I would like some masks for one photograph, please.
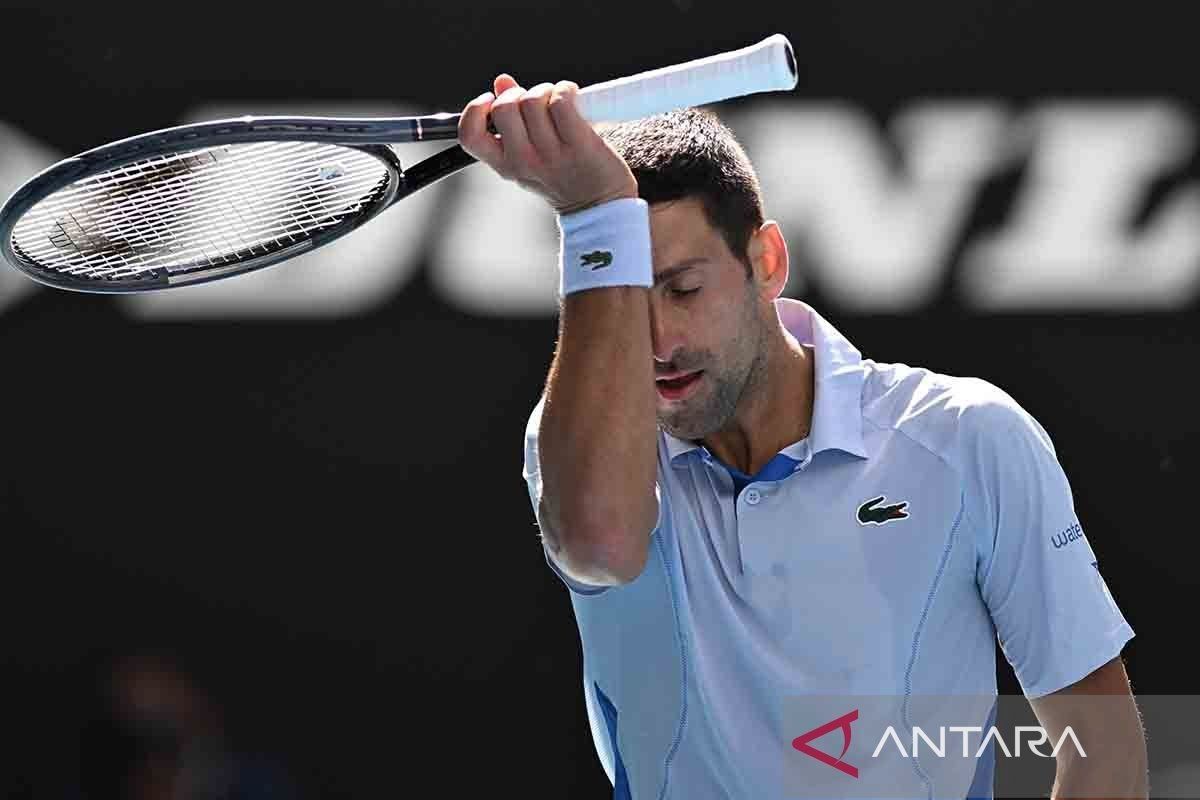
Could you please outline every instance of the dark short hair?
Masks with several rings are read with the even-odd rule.
[[[731,252],[749,267],[748,245],[751,236],[764,221],[761,189],[752,164],[730,129],[712,112],[705,109],[689,108],[634,121],[604,126],[599,129],[602,136],[628,164],[639,186],[639,196],[651,204],[694,197],[700,200],[709,223],[721,233]]]

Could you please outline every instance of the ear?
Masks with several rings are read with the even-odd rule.
[[[789,265],[787,246],[779,226],[774,220],[766,220],[752,236],[748,246],[748,251],[755,278],[765,299],[772,301],[781,295],[787,284]]]

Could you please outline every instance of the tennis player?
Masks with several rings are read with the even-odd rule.
[[[1104,728],[1112,745],[1086,759],[1058,757],[1055,796],[1145,797],[1145,743],[1121,652],[1134,633],[1109,593],[1074,509],[1071,490],[1046,430],[1006,392],[983,380],[868,359],[809,304],[781,297],[790,267],[783,232],[765,216],[755,171],[737,141],[713,114],[693,109],[594,130],[576,111],[574,83],[542,84],[526,90],[505,74],[466,107],[459,126],[462,146],[497,172],[546,199],[561,230],[560,337],[542,396],[528,420],[523,467],[547,562],[568,588],[582,642],[584,694],[598,754],[619,799],[781,798],[787,760],[799,758],[783,713],[789,698],[846,695],[996,695],[996,639],[1047,732],[1071,726],[1082,741]],[[982,759],[964,782],[937,785],[938,768],[907,769],[913,786],[898,784],[892,797],[991,797],[993,761]],[[1060,713],[1046,698],[1073,693],[1106,694],[1129,700],[1098,715],[1077,704]]]

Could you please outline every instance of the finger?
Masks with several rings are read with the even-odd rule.
[[[495,96],[489,92],[481,95],[468,103],[459,119],[458,134],[459,143],[468,154],[494,167],[503,161],[503,150],[495,135],[487,130],[490,110]]]
[[[526,172],[525,166],[535,157],[518,105],[519,98],[525,93],[520,86],[513,86],[500,95],[491,105],[491,118],[494,126],[500,135],[499,143],[503,151],[506,164],[510,170],[522,174]]]
[[[506,73],[502,73],[495,78],[493,86],[493,93],[498,96],[508,89],[519,85],[513,76]]]
[[[513,87],[519,85],[513,76],[507,73],[502,73],[493,80],[493,93],[497,98],[504,92]],[[489,117],[489,123],[490,129],[494,134],[496,130]]]
[[[554,86],[549,83],[542,83],[528,90],[519,100],[518,105],[531,143],[542,158],[552,158],[560,152],[562,143],[548,112],[548,105]]]
[[[597,135],[588,121],[583,118],[577,109],[576,101],[579,91],[578,85],[570,81],[561,81],[555,85],[548,103],[549,112],[559,137],[568,146],[581,144]]]

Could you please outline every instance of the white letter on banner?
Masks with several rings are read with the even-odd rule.
[[[902,756],[907,758],[908,754],[905,750],[902,742],[899,738],[893,726],[889,726],[885,731],[872,754],[872,758],[877,758],[886,741],[890,737],[895,743],[897,748]]]
[[[918,748],[919,740],[923,739],[929,747],[939,757],[944,757],[945,751],[945,727],[939,727],[939,741],[936,746],[920,726],[914,726],[912,734],[912,752],[913,758],[917,758],[919,752]]]
[[[793,253],[793,276],[806,276],[840,308],[849,311],[905,312],[924,306],[942,288],[952,245],[959,236],[983,180],[1011,155],[1008,114],[996,103],[925,103],[903,112],[893,121],[891,133],[902,158],[897,165],[869,118],[856,108],[840,105],[803,105],[771,100],[729,120],[753,160],[763,189],[767,217],[779,220]],[[802,292],[802,284],[789,281],[788,294]]]
[[[1024,732],[1030,732],[1038,734],[1038,739],[1028,742],[1029,749],[1037,755],[1041,757],[1047,756],[1039,750],[1038,746],[1049,741],[1048,736],[1043,728],[1039,726],[1016,726],[1015,731],[1015,756],[1019,758],[1020,754],[1021,734]]]
[[[968,734],[971,732],[982,732],[981,726],[952,726],[948,729],[952,732],[961,732],[963,745],[963,757],[966,758],[970,757],[968,746]]]
[[[1071,726],[1066,726],[1062,735],[1050,754],[1056,758],[1064,742],[1068,737],[1074,742],[1074,746],[1078,755],[1086,758],[1087,755],[1075,734]]]
[[[1133,228],[1153,180],[1182,167],[1192,153],[1194,133],[1189,117],[1172,103],[1144,101],[1132,104],[1056,103],[1033,112],[1027,122],[1033,149],[1032,161],[1009,225],[994,235],[976,241],[965,254],[960,288],[971,305],[991,310],[1110,310],[1173,309],[1190,305],[1200,287],[1200,189],[1192,183],[1174,190],[1144,227]]]
[[[985,751],[989,740],[994,738],[1000,748],[1004,753],[1006,757],[1012,757],[1012,753],[1009,750],[997,728],[994,726],[989,729],[987,734],[983,739],[975,757],[979,758]]]
[[[453,306],[479,316],[550,316],[558,312],[558,234],[554,213],[546,201],[480,164],[449,180],[459,182],[449,217],[440,221],[434,233],[430,281]]]

